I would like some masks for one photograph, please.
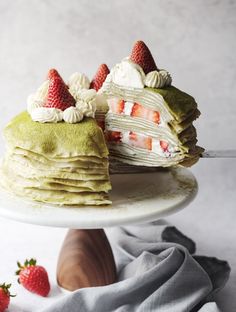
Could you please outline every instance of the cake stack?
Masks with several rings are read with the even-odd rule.
[[[7,152],[3,162],[1,182],[6,189],[20,196],[47,203],[62,205],[97,205],[110,204],[107,193],[111,188],[108,170],[108,152],[102,131],[94,119],[85,117],[81,122],[72,124],[64,122],[52,123],[42,123],[33,121],[27,112],[23,112],[12,120],[6,127],[4,131],[4,135],[7,145]]]
[[[111,160],[116,160],[132,165],[160,167],[166,167],[178,165],[190,166],[198,160],[203,149],[197,146],[196,131],[193,125],[193,121],[198,117],[200,113],[194,98],[171,85],[172,80],[170,74],[165,70],[158,69],[148,48],[142,41],[138,41],[135,45],[130,57],[125,59],[114,67],[106,79],[101,90],[107,99],[109,110],[105,120],[106,134]]]

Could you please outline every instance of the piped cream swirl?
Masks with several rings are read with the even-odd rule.
[[[31,113],[31,117],[33,121],[35,121],[43,123],[55,123],[59,122],[63,120],[63,112],[60,110],[55,108],[39,107],[40,108],[35,108]]]
[[[86,75],[78,72],[74,72],[70,77],[68,83],[69,91],[76,100],[77,100],[79,91],[82,89],[89,89],[90,85],[90,81]]]
[[[145,78],[145,84],[147,87],[156,88],[163,88],[163,87],[171,85],[172,79],[168,71],[164,70],[156,71],[156,70],[148,73]]]
[[[97,94],[95,90],[93,89],[87,90],[83,89],[85,90],[81,90],[78,95],[78,100],[76,104],[76,107],[87,117],[95,117],[96,107],[96,100]]]
[[[80,122],[83,118],[84,116],[82,111],[76,107],[72,106],[63,111],[63,118],[65,122],[70,123],[76,123]]]

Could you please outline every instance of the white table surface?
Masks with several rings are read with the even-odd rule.
[[[236,199],[236,159],[228,160],[201,159],[192,169],[199,183],[199,192],[194,202],[189,205],[189,207],[165,219],[175,225],[187,235],[194,239],[197,245],[197,254],[213,256],[223,259],[228,260],[232,269],[230,279],[225,287],[215,298],[223,312],[229,312],[236,311],[236,250],[235,246],[236,236],[236,229],[235,225],[236,213],[235,205]],[[55,276],[57,258],[66,230],[66,229],[46,227],[20,223],[4,219],[0,219],[0,233],[1,237],[0,252],[0,282],[13,282],[12,292],[17,293],[17,297],[13,298],[9,310],[11,312],[29,312],[36,311],[35,308],[40,306],[47,305],[58,298],[62,293],[56,285]],[[17,284],[17,279],[14,275],[17,260],[23,261],[26,257],[34,257],[38,259],[38,262],[46,267],[48,271],[52,287],[52,291],[48,298],[42,298],[29,293]]]

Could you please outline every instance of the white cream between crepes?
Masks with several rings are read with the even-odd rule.
[[[63,112],[60,110],[55,108],[39,107],[37,108],[35,108],[31,113],[31,117],[33,121],[35,121],[43,123],[55,123],[59,122],[63,120]]]
[[[129,58],[125,58],[122,62],[114,66],[104,82],[112,82],[120,86],[131,88],[144,88],[145,86],[155,88],[162,88],[171,85],[172,80],[169,72],[163,69],[159,71],[152,71],[146,75],[141,67],[133,62]]]
[[[165,152],[162,148],[160,142],[160,140],[153,138],[152,137],[151,150],[150,152],[152,152],[162,157],[172,157],[178,150],[178,148],[177,147],[170,144],[169,145],[167,150]],[[125,144],[129,145],[133,145],[132,142],[132,140],[130,140],[130,132],[128,131],[121,131],[120,134],[121,136],[120,141]],[[141,140],[140,142],[142,143],[142,138],[139,139]],[[135,145],[134,145],[134,146],[138,147]],[[137,141],[136,142],[137,144]]]

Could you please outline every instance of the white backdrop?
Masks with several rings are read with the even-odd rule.
[[[65,79],[75,71],[85,72],[91,79],[100,63],[106,62],[110,68],[129,53],[135,40],[142,39],[149,46],[159,67],[168,69],[172,75],[174,85],[193,95],[199,104],[202,115],[196,123],[200,145],[209,148],[236,148],[236,70],[236,0],[202,0],[195,1],[185,0],[135,0],[92,1],[84,0],[30,0],[18,0],[12,1],[0,0],[0,94],[1,98],[0,129],[14,115],[25,108],[27,95],[34,90],[43,80],[49,68],[54,67],[60,71]],[[218,298],[223,311],[236,311],[236,299],[234,295],[236,288],[236,273],[235,246],[236,233],[234,221],[236,216],[235,208],[236,194],[236,160],[201,160],[193,169],[199,181],[200,189],[198,197],[190,207],[169,219],[197,241],[199,252],[228,259],[233,269],[230,281]],[[13,269],[15,260],[22,257],[36,255],[52,269],[55,265],[57,253],[64,234],[63,230],[24,225],[0,219],[0,236],[8,235],[8,241],[4,240],[0,247],[0,253],[4,252],[8,265],[5,270],[0,264],[0,279],[11,279],[10,269]],[[22,240],[31,235],[31,240],[22,246]],[[22,304],[21,298],[14,300],[19,303],[18,311]],[[3,140],[0,139],[0,150],[3,151]],[[45,253],[46,241],[49,248]]]

